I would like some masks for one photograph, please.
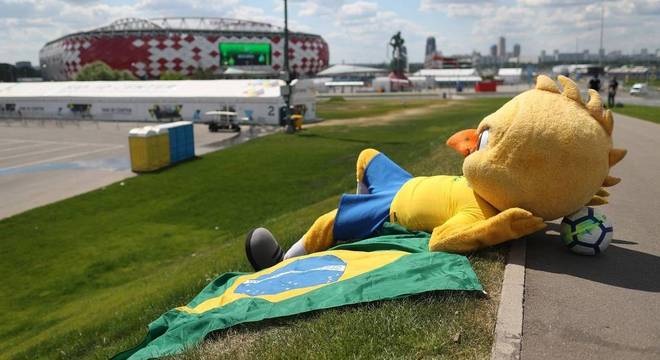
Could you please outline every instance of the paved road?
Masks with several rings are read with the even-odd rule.
[[[660,125],[615,114],[614,146],[627,148],[629,152],[625,160],[614,168],[613,174],[623,178],[622,182],[611,189],[610,205],[600,207],[614,223],[614,241],[606,252],[596,257],[584,257],[570,253],[562,244],[555,227],[545,234],[537,234],[528,240],[522,351],[522,359],[660,359]]]
[[[129,129],[146,124],[134,123],[116,123],[83,121],[79,122],[31,121],[9,121],[2,119],[0,123],[0,219],[40,206],[93,190],[135,175],[130,170],[130,165],[127,136]],[[236,133],[209,133],[205,125],[195,125],[196,154],[201,155],[272,132],[274,128],[257,128],[251,131],[247,126],[239,137],[232,138]]]
[[[652,92],[646,95],[640,96],[631,96],[627,91],[623,91],[618,93],[615,99],[617,103],[623,103],[624,105],[628,104],[632,104],[648,106],[660,106],[660,95],[656,92]]]

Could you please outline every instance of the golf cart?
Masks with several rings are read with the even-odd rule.
[[[208,123],[208,127],[210,132],[240,132],[241,130],[238,119],[237,113],[233,111],[209,111],[204,114],[213,118]]]

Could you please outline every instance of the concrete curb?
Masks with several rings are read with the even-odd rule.
[[[521,348],[523,317],[523,300],[525,281],[526,239],[522,239],[517,241],[512,242],[505,270],[496,324],[494,341],[491,356],[491,360],[505,360],[520,359],[521,355]]]

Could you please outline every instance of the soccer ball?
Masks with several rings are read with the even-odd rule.
[[[613,228],[611,223],[604,214],[590,207],[584,207],[577,212],[564,217],[560,226],[560,235],[565,245],[574,252],[583,255],[596,255],[605,250],[609,245],[611,241],[613,233]]]

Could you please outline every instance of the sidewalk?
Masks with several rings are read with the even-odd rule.
[[[610,204],[599,208],[614,222],[614,240],[605,253],[595,257],[585,257],[574,254],[564,247],[558,234],[558,226],[550,226],[548,231],[528,238],[527,251],[522,348],[522,359],[660,359],[660,125],[615,114],[614,146],[630,150],[627,156],[611,173],[623,179],[619,185],[611,188]]]

